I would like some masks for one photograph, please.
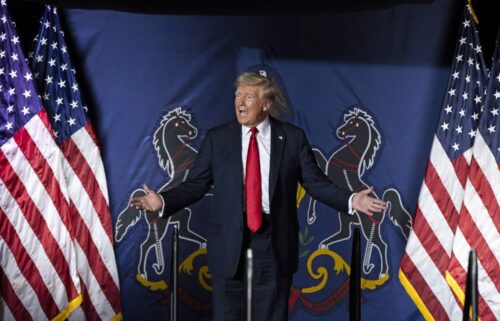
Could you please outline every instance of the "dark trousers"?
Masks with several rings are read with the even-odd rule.
[[[245,274],[245,258],[246,248],[251,248],[253,253],[252,316],[252,321],[288,321],[288,300],[293,276],[279,276],[272,248],[270,222],[268,216],[264,216],[262,227],[255,233],[245,231],[245,246],[236,276],[229,279],[212,274],[214,321],[246,321],[246,297]]]

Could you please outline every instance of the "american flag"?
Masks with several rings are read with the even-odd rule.
[[[113,246],[112,225],[109,207],[107,186],[104,169],[95,135],[87,114],[87,108],[84,103],[75,76],[75,71],[72,66],[57,12],[56,7],[46,6],[39,32],[34,41],[34,49],[30,56],[31,65],[45,106],[50,117],[56,139],[67,161],[63,169],[68,186],[71,208],[74,214],[72,218],[75,228],[74,232],[78,272],[81,279],[83,298],[82,308],[87,320],[121,320],[121,311],[119,282]]]
[[[413,226],[400,267],[400,280],[426,320],[462,320],[461,307],[447,282],[446,277],[463,200],[472,154],[472,148],[484,101],[487,75],[476,27],[470,9],[466,7],[459,37],[456,47],[452,68],[438,125],[434,138],[429,161],[420,193]]]
[[[69,193],[64,179],[63,166],[64,157],[54,140],[50,123],[36,91],[32,73],[23,55],[14,26],[9,16],[5,0],[0,0],[0,285],[0,320],[47,320],[56,318],[65,319],[82,301],[79,278],[76,269],[76,259],[72,233],[73,227],[69,202]]]
[[[484,321],[500,320],[500,186],[500,173],[499,169],[500,159],[500,119],[499,115],[500,103],[500,32],[497,39],[495,56],[490,71],[490,76],[486,99],[475,139],[469,175],[465,190],[464,202],[460,214],[459,224],[455,235],[452,256],[447,277],[449,283],[459,299],[463,302],[469,252],[472,248],[477,252],[478,266],[479,317]]]

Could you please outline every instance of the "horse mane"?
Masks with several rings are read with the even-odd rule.
[[[375,157],[381,143],[381,136],[379,132],[375,126],[375,122],[372,116],[365,111],[356,107],[344,115],[344,121],[346,122],[353,117],[357,117],[363,119],[369,126],[371,139],[370,144],[364,152],[361,165],[359,169],[359,175],[362,176],[365,170],[369,169],[373,166]]]
[[[168,155],[168,151],[162,142],[163,142],[164,131],[168,122],[175,117],[184,117],[189,123],[191,120],[191,115],[185,111],[182,107],[176,107],[163,116],[160,122],[160,125],[153,135],[153,146],[157,153],[159,164],[162,169],[166,170],[169,176],[172,176],[172,165]]]

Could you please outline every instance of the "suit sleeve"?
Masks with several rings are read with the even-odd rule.
[[[209,131],[202,144],[193,167],[188,174],[185,182],[174,188],[159,194],[163,197],[164,203],[164,207],[163,216],[167,217],[175,213],[181,209],[201,199],[209,190],[213,184],[212,167],[212,144],[210,131]]]
[[[315,158],[311,147],[308,142],[305,133],[301,129],[298,146],[299,152],[300,171],[299,180],[301,184],[312,197],[342,212],[348,213],[349,198],[353,193],[346,189],[338,187],[335,183],[331,182],[327,176],[322,171],[319,167]]]

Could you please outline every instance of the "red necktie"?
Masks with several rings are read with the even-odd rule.
[[[245,191],[246,201],[247,223],[248,228],[254,233],[259,229],[262,223],[262,214],[261,191],[261,180],[260,163],[258,147],[256,138],[256,134],[258,131],[256,127],[252,127],[246,163]]]

